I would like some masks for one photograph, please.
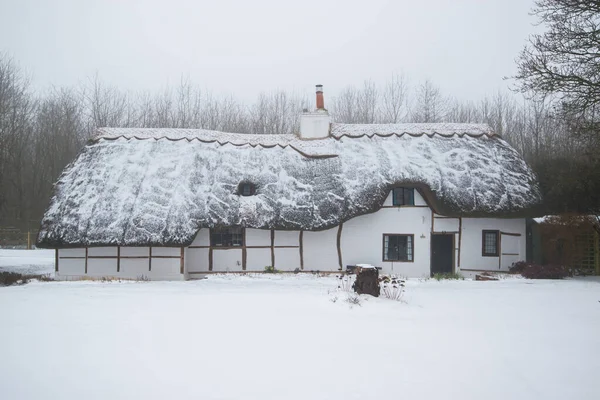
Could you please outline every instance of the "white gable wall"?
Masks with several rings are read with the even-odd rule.
[[[415,190],[415,206],[392,207],[392,196],[391,191],[385,202],[383,208],[374,213],[357,217],[345,222],[342,229],[341,246],[342,250],[343,266],[363,263],[370,264],[382,268],[382,273],[389,273],[409,277],[418,277],[429,276],[430,270],[430,249],[429,244],[431,229],[431,211],[419,193]],[[383,261],[383,234],[406,234],[413,235],[414,241],[413,262],[395,262]]]

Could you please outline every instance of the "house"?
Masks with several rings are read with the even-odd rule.
[[[533,261],[540,264],[556,264],[565,266],[577,273],[589,275],[593,274],[600,275],[600,217],[596,215],[568,214],[561,215],[550,215],[534,219],[531,227],[533,247]]]
[[[418,278],[439,272],[505,271],[515,261],[526,258],[526,219],[542,200],[536,178],[521,156],[485,124],[382,124],[364,125],[331,123],[324,105],[322,87],[317,86],[317,110],[301,114],[300,132],[296,135],[252,135],[185,129],[102,128],[60,176],[42,222],[37,246],[56,249],[56,278],[69,279],[85,276],[146,277],[153,279],[187,279],[217,272],[263,271],[267,265],[283,271],[335,271],[357,263],[370,263],[389,273]]]

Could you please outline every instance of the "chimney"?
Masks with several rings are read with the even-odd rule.
[[[330,118],[328,112],[324,107],[323,86],[321,85],[316,85],[316,109],[312,112],[305,111],[301,114],[300,123],[300,128],[299,139],[321,139],[329,137],[330,123]]]
[[[324,104],[323,89],[323,85],[318,84],[320,85],[316,85],[316,106],[317,110],[325,109]]]

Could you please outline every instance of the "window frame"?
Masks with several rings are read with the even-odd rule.
[[[396,207],[411,207],[415,206],[415,188],[411,187],[396,187],[392,189],[392,205]],[[409,197],[412,199],[412,204],[406,204],[406,198],[405,191],[409,191],[413,194]],[[401,191],[402,195],[400,196],[397,195],[397,191]],[[397,202],[401,199],[401,203]]]
[[[415,245],[414,234],[394,233],[384,233],[382,236],[382,262],[397,262],[410,263],[414,263],[415,258],[415,254],[414,249]],[[405,260],[400,259],[394,260],[386,259],[386,247],[385,245],[386,241],[386,236],[388,237],[393,236],[397,236],[410,238],[410,254],[407,253],[407,259]],[[408,258],[409,254],[411,257],[410,261]],[[407,248],[408,250],[408,245]]]
[[[245,230],[243,227],[235,226],[228,226],[222,227],[210,228],[209,235],[209,243],[210,247],[215,248],[221,249],[228,248],[240,248],[244,247],[245,243]],[[217,243],[215,239],[214,235],[221,235],[221,240]],[[226,240],[223,240],[223,236],[225,236]],[[234,244],[238,242],[239,240],[239,244]]]
[[[240,196],[247,197],[252,196],[256,194],[256,185],[250,182],[244,181],[245,182],[241,182],[238,186],[238,193]],[[245,195],[245,188],[248,188],[249,193]]]
[[[498,230],[482,230],[482,256],[485,257],[499,257],[500,253],[500,231]],[[495,245],[495,253],[490,253],[486,252],[486,234],[493,234],[496,236]]]

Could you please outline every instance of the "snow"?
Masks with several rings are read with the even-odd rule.
[[[349,125],[333,124],[331,138],[303,142],[292,135],[255,135],[219,133],[193,130],[103,129],[104,135],[88,145],[59,178],[53,198],[42,223],[38,244],[49,247],[96,245],[188,245],[200,228],[221,225],[267,229],[318,230],[330,228],[350,219],[379,209],[393,186],[408,184],[421,186],[436,200],[436,213],[453,216],[517,217],[538,204],[541,198],[534,174],[515,150],[497,136],[469,136],[476,129],[467,124],[464,135],[439,125],[443,134],[392,134],[385,130],[383,136],[373,133],[386,127],[393,132],[404,125]],[[238,196],[237,187],[242,180],[256,184],[256,195],[251,197]],[[372,132],[371,136],[348,136],[354,130],[358,133]],[[437,124],[427,124],[430,133]]]
[[[11,272],[18,272],[24,274],[41,275],[54,274],[54,270],[55,254],[54,250],[18,250],[0,249],[0,272],[6,271]]]
[[[0,289],[0,343],[4,344],[0,365],[1,399],[165,399],[354,399],[395,398],[418,399],[546,399],[600,399],[600,381],[596,378],[600,367],[600,283],[598,279],[554,281],[504,280],[498,282],[409,280],[404,303],[361,296],[361,306],[349,306],[342,293],[334,304],[328,291],[337,286],[336,278],[307,275],[278,275],[270,276],[213,276],[203,281],[132,283],[66,282],[37,283]]]

